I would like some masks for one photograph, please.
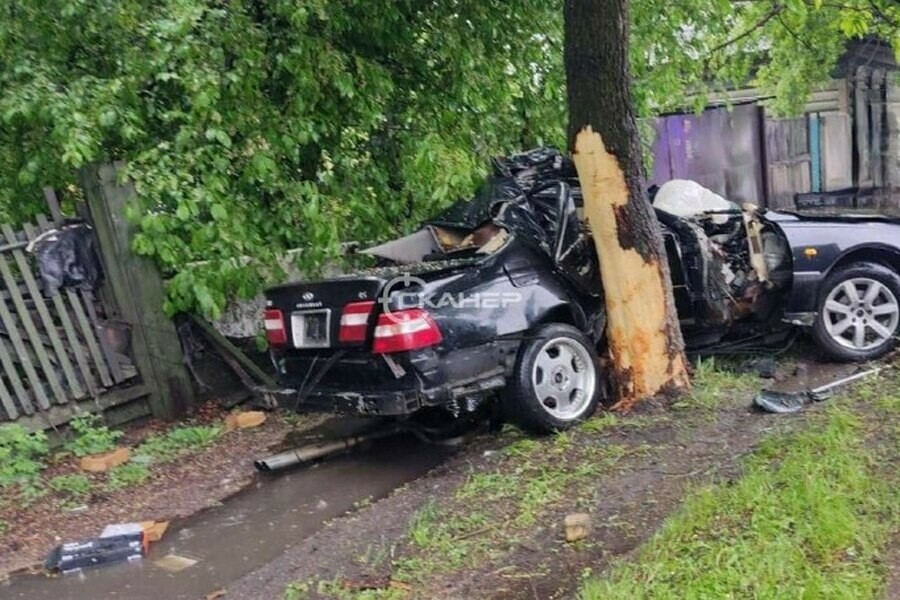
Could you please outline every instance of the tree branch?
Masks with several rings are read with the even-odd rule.
[[[812,51],[814,50],[807,40],[803,39],[796,31],[789,26],[781,15],[778,15],[778,20],[781,25],[796,41],[809,50]]]
[[[875,0],[868,0],[874,14],[886,22],[890,26],[896,28],[900,27],[900,23],[887,15],[878,4]]]
[[[769,12],[764,15],[751,27],[740,34],[720,44],[708,51],[707,57],[718,52],[727,47],[737,43],[763,27],[771,20],[782,12],[784,8],[780,3],[776,3]]]

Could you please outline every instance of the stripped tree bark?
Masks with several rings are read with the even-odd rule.
[[[628,59],[628,0],[565,0],[565,59],[569,115],[568,139],[583,190],[585,216],[590,226],[598,254],[608,316],[607,335],[619,408],[626,409],[639,400],[659,393],[686,389],[690,385],[682,338],[676,312],[661,231],[643,186],[641,153],[632,99]]]

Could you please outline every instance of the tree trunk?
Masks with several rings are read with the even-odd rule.
[[[643,187],[641,154],[631,92],[628,58],[628,0],[565,0],[565,54],[569,115],[568,139],[583,190],[585,216],[590,225],[598,254],[608,316],[608,338],[614,381],[620,408],[628,408],[638,400],[665,391],[675,391],[689,388],[689,378],[660,227]]]

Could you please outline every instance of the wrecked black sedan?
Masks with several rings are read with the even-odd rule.
[[[495,161],[492,174],[474,199],[459,202],[409,236],[362,251],[379,262],[375,268],[324,281],[290,283],[266,291],[265,329],[283,390],[281,403],[295,409],[317,408],[358,414],[403,417],[439,414],[456,421],[500,405],[506,417],[533,431],[563,430],[591,414],[608,387],[602,364],[606,320],[596,252],[586,224],[579,217],[581,194],[572,162],[554,150],[541,149]],[[884,218],[804,216],[739,207],[691,182],[673,181],[654,191],[654,204],[663,232],[678,313],[688,347],[699,352],[733,351],[779,343],[791,333],[791,324],[811,329],[813,337],[828,354],[840,360],[868,360],[889,351],[900,325],[900,221]]]

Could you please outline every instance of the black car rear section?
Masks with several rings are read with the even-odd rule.
[[[351,277],[326,281],[290,284],[268,290],[265,317],[267,334],[281,385],[284,389],[280,395],[282,405],[293,410],[307,408],[374,415],[407,415],[426,407],[443,405],[452,409],[461,404],[478,402],[485,392],[502,387],[519,340],[497,340],[474,347],[456,349],[440,348],[441,333],[426,309],[414,308],[386,313],[381,293],[397,276],[391,277]],[[382,330],[403,327],[414,322],[400,318],[411,314],[422,319],[433,329],[419,328],[411,334],[385,335]],[[494,365],[485,371],[484,365]]]
[[[275,330],[282,324],[283,340],[275,335],[275,345],[281,345],[300,350],[316,350],[360,347],[367,338],[366,334],[342,340],[340,334],[342,317],[348,305],[362,306],[367,303],[373,304],[387,280],[377,277],[355,277],[316,282],[293,283],[269,289],[266,293],[266,330],[272,343]],[[366,333],[373,321],[375,310],[367,312],[350,313],[367,316],[366,320],[358,316],[353,322]]]

